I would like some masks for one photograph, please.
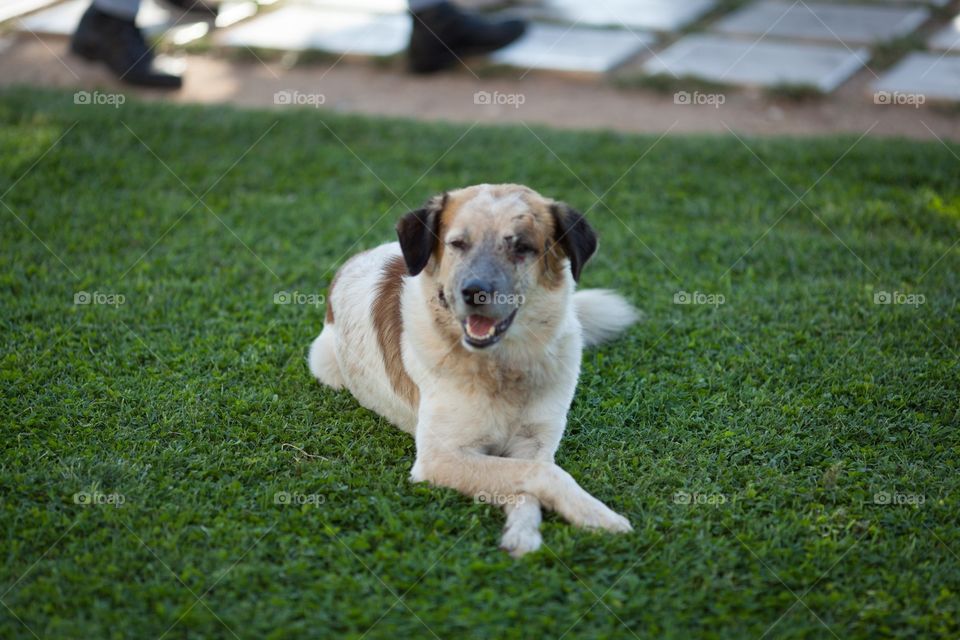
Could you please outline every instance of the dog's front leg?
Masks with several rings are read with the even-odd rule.
[[[516,558],[539,549],[542,543],[542,536],[539,529],[542,520],[541,505],[537,497],[530,493],[521,493],[507,497],[503,506],[506,517],[500,548],[506,551]],[[512,442],[505,453],[506,457],[525,459],[531,459],[552,462],[552,453],[538,439],[531,437],[521,437]]]
[[[469,496],[476,496],[483,493],[502,499],[523,494],[531,494],[545,507],[554,509],[571,523],[588,528],[598,528],[616,532],[626,532],[632,529],[628,520],[615,512],[581,488],[567,472],[551,462],[489,456],[468,446],[452,448],[432,438],[423,438],[421,426],[417,426],[417,456],[410,478],[416,482],[423,481],[455,489]],[[532,502],[529,513],[526,506],[515,518],[530,518],[532,511]]]

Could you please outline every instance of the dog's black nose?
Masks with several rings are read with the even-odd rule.
[[[473,280],[466,283],[461,290],[461,294],[465,303],[472,306],[480,306],[493,303],[494,288],[488,284],[477,280]]]

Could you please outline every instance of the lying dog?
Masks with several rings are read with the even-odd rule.
[[[324,328],[310,347],[309,364],[313,376],[334,389],[348,388],[359,402],[416,438],[416,457],[410,479],[452,488],[503,506],[507,516],[501,547],[517,556],[540,547],[541,506],[554,510],[574,525],[618,532],[631,531],[630,523],[580,487],[574,479],[553,462],[577,383],[582,349],[617,335],[636,320],[637,313],[621,296],[602,290],[573,291],[585,263],[597,249],[596,235],[580,213],[520,185],[478,185],[434,196],[422,208],[406,214],[397,225],[399,243],[389,243],[354,256],[337,273],[330,287]]]

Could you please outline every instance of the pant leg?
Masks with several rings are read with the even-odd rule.
[[[128,20],[135,20],[140,4],[140,0],[93,0],[93,6],[97,9],[112,16]]]
[[[430,7],[439,4],[445,0],[408,0],[408,5],[411,12],[419,11]]]

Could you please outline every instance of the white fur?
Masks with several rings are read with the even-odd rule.
[[[589,289],[576,292],[573,296],[573,303],[583,331],[584,345],[588,347],[596,345],[614,338],[639,319],[639,312],[633,307],[621,296],[614,291],[601,289]]]
[[[413,410],[392,390],[370,310],[385,263],[401,253],[398,243],[391,243],[354,257],[341,269],[330,299],[335,317],[310,347],[309,366],[315,378],[332,387],[346,386],[363,405],[415,436],[416,456],[410,479],[454,488],[468,495],[485,494],[504,507],[508,517],[500,546],[518,556],[540,547],[541,507],[552,509],[576,525],[619,532],[632,530],[629,521],[586,492],[553,459],[566,425],[566,415],[575,391],[584,341],[591,344],[614,335],[635,320],[636,312],[618,295],[605,291],[574,292],[575,284],[568,270],[563,285],[553,290],[534,288],[500,343],[479,353],[456,347],[440,334],[430,304],[435,299],[437,283],[424,274],[404,278],[400,304],[404,327],[401,342],[404,369],[419,389],[420,405]],[[494,394],[477,381],[492,370],[506,376],[505,386]]]

